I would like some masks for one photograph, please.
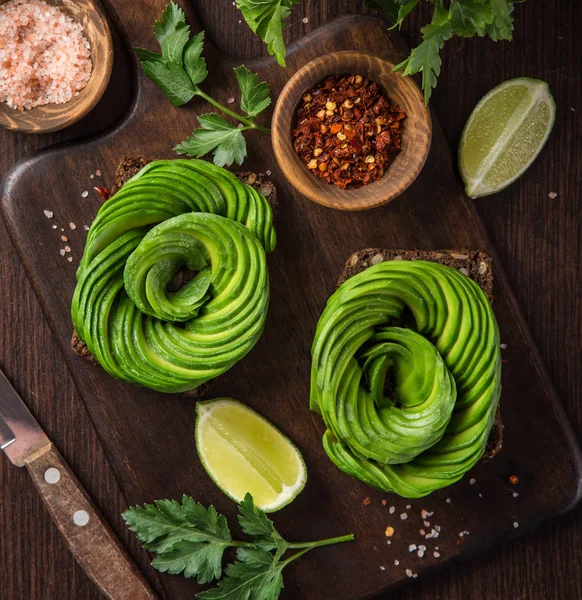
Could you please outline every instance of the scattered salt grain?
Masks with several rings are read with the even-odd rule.
[[[472,485],[474,485],[476,483],[476,479],[472,478],[469,480],[469,484]]]
[[[395,566],[399,566],[400,562],[399,560],[395,560],[394,563]]]
[[[427,520],[429,518],[433,516],[434,512],[430,512],[424,509],[422,509],[421,512],[421,517],[423,520]]]
[[[64,248],[65,252],[71,252],[71,250],[70,246],[66,245]]]
[[[420,529],[419,532],[419,533],[421,536],[425,536],[426,535],[426,531],[424,529]]]
[[[406,520],[408,517],[407,513],[401,513],[400,515],[400,519],[402,520]]]
[[[76,224],[72,222],[68,224],[70,225],[69,226],[71,230],[75,230],[76,228]]]
[[[514,497],[512,498],[516,498],[520,495],[519,494],[518,492],[513,492],[512,496]]]
[[[266,173],[267,176],[271,176],[272,172],[269,170],[267,170]]]
[[[235,98],[234,97],[230,97],[227,101],[228,104],[233,104],[235,102]]]
[[[501,343],[500,346],[501,349],[504,350],[507,348],[507,344],[503,343]]]
[[[60,249],[60,251],[59,251],[61,256],[64,256],[65,255],[65,251],[64,249]]]
[[[385,567],[383,566],[378,567],[381,569],[379,570],[385,571]]]
[[[389,513],[392,514],[394,514],[396,509],[395,510],[395,506],[391,506],[389,509]]]
[[[468,531],[462,531],[459,533],[459,537],[461,537],[461,538],[470,534],[470,532]]]
[[[391,540],[387,540],[387,544],[390,545],[391,545],[392,541],[391,543]]]
[[[450,504],[451,502],[451,498],[447,498],[446,500],[447,501],[445,502]]]
[[[92,180],[93,180],[95,176],[96,175],[92,174],[88,177]]]
[[[102,173],[101,172],[98,168],[95,173],[96,176],[99,177],[100,177]]]
[[[424,526],[428,528],[431,525],[430,522],[425,520],[423,523]]]
[[[423,558],[424,557],[425,551],[421,549],[419,549],[417,553],[417,555],[419,558]]]
[[[57,225],[55,224],[53,224],[52,227],[52,229],[57,229]]]
[[[548,197],[551,199],[555,199],[557,197],[557,193],[553,192],[552,192],[548,194]]]
[[[69,257],[67,258],[68,262],[72,262],[73,258],[71,257]]]
[[[480,493],[478,494],[479,498],[483,498],[483,497],[482,493]]]
[[[88,197],[89,192],[85,190],[85,191],[82,192],[81,197],[85,198]]]
[[[45,217],[50,218],[48,219],[52,218],[54,213],[53,212],[48,210],[43,210]]]
[[[418,575],[417,573],[413,573],[412,577],[415,578],[419,577],[418,576]]]
[[[514,528],[518,528],[519,526],[519,524],[516,520],[514,523],[513,521],[513,526]]]
[[[22,110],[51,103],[58,104],[68,102],[86,86],[91,76],[92,64],[89,44],[83,33],[83,27],[57,8],[39,0],[10,0],[0,6],[0,101],[15,109]]]
[[[83,228],[85,231],[89,231],[89,227],[88,225],[84,225]]]
[[[406,569],[406,574],[410,579],[413,575],[412,570],[410,569]]]
[[[411,509],[411,505],[406,505],[406,509],[409,510]]]
[[[439,558],[440,557],[440,553],[438,551],[434,551],[433,554],[433,555],[435,558]]]
[[[302,20],[303,23],[306,24],[309,22],[309,18],[308,17],[304,17]]]
[[[414,552],[417,548],[416,544],[410,544],[409,547],[409,552]]]

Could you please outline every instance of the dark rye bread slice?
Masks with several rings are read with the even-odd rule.
[[[486,253],[474,250],[444,250],[434,251],[412,250],[392,250],[376,248],[368,248],[356,252],[349,257],[338,280],[337,287],[351,277],[373,265],[382,262],[392,260],[421,260],[439,263],[457,269],[461,272],[475,281],[484,292],[491,303],[493,302],[493,283],[492,260]],[[504,426],[501,417],[500,408],[498,404],[493,426],[483,458],[484,460],[494,458],[500,451],[502,447]]]
[[[142,155],[124,157],[120,162],[115,173],[113,185],[110,192],[111,197],[120,190],[122,186],[152,160]],[[278,205],[276,187],[263,173],[241,172],[234,173],[239,180],[250,185],[266,197],[273,210],[274,217],[276,214]],[[76,331],[72,332],[71,347],[78,356],[98,365],[97,361],[93,356],[84,341],[78,337]],[[196,389],[183,393],[183,395],[194,397],[204,396],[213,384],[212,379]],[[192,273],[180,272],[172,284],[176,290],[186,283],[192,277]]]

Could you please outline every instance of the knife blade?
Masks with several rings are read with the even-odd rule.
[[[50,444],[50,441],[1,370],[0,371],[0,446],[13,464],[19,467],[23,467],[27,458]]]
[[[71,551],[78,562],[108,600],[156,600],[156,595],[107,523],[102,517],[84,488],[25,405],[0,368],[0,447],[14,465],[21,467],[25,465],[51,515],[67,542]]]

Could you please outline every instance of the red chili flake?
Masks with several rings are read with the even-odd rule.
[[[302,104],[296,112],[295,128],[292,132],[294,150],[313,173],[323,180],[343,188],[358,188],[380,178],[394,159],[400,147],[403,121],[407,115],[396,105],[391,105],[382,88],[374,82],[359,75],[330,76],[302,97]]]
[[[97,192],[104,201],[107,201],[110,197],[110,190],[102,186],[95,186],[93,189]]]
[[[371,499],[370,497],[366,497],[362,502],[362,505],[365,506],[369,506],[371,503]]]
[[[514,485],[518,484],[519,480],[518,476],[516,475],[511,475],[509,478],[509,482],[513,485]]]

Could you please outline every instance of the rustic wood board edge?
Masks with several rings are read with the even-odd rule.
[[[29,169],[43,169],[44,161],[48,165],[55,154],[59,154],[61,150],[84,146],[87,140],[81,140],[70,144],[48,150],[20,163],[11,172],[4,183],[3,200],[2,204],[11,237],[22,261],[33,284],[34,289],[49,323],[58,340],[77,385],[81,387],[82,374],[77,369],[76,360],[69,351],[68,341],[62,334],[62,323],[55,323],[51,310],[51,301],[46,288],[42,289],[36,276],[34,268],[22,245],[19,241],[18,222],[11,219],[17,216],[9,200],[13,189],[17,187],[20,174]],[[523,335],[527,340],[538,375],[543,384],[544,390],[551,400],[553,409],[565,435],[565,443],[573,461],[577,468],[577,485],[571,489],[571,493],[555,511],[562,513],[573,507],[580,497],[582,491],[580,481],[582,476],[580,451],[549,378],[522,318],[513,295],[508,290],[507,282],[494,252],[491,252],[491,245],[487,244],[488,250],[496,261],[497,290],[501,289],[511,309]],[[513,534],[496,539],[496,543],[514,538],[538,526],[544,519],[537,522],[531,520],[528,527],[521,528]],[[471,226],[480,231],[480,237],[487,238],[482,225],[475,212],[473,209],[467,211],[473,220]],[[467,558],[485,549],[472,547],[458,559]],[[457,560],[453,557],[445,563],[424,569],[426,573],[436,571],[446,564]],[[126,120],[104,135],[108,137],[115,134],[125,127]],[[339,21],[354,23],[361,19],[355,17],[347,17]],[[106,435],[102,424],[97,430],[102,441]],[[306,41],[301,41],[296,48],[290,48],[290,57]],[[468,200],[459,194],[458,201],[467,204]],[[115,469],[122,488],[127,484],[119,478],[119,470]],[[309,35],[312,39],[321,34],[320,30]],[[385,591],[386,587],[380,587],[372,593],[379,593]],[[134,112],[134,104],[128,114],[128,120]],[[261,60],[256,63],[269,64],[268,60]],[[436,126],[442,139],[439,124],[435,121]],[[324,27],[338,26],[336,22]],[[252,61],[245,61],[250,65],[256,67]],[[344,259],[350,254],[347,250]]]

